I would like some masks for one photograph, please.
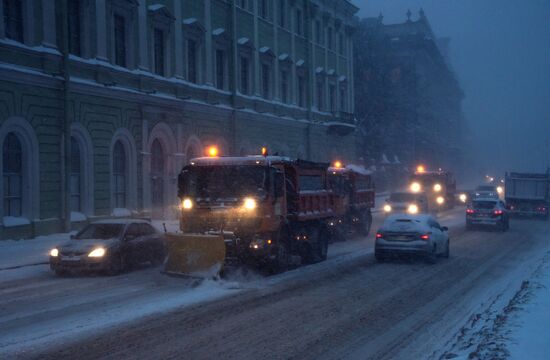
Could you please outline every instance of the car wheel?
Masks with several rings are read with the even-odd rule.
[[[443,257],[447,259],[450,257],[450,239],[448,239],[446,249],[444,253],[443,252]]]
[[[383,255],[380,253],[375,251],[375,255],[374,253],[375,259],[376,261],[382,263],[382,262],[386,262],[387,259],[385,255]]]
[[[117,275],[124,271],[126,268],[126,264],[125,260],[123,256],[119,254],[120,255],[115,255],[111,260],[110,265],[108,270],[108,274],[112,276]]]
[[[435,245],[434,245],[431,252],[427,254],[426,258],[426,262],[430,264],[435,264],[437,261],[437,249]]]

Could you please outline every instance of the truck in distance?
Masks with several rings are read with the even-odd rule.
[[[514,172],[506,173],[505,180],[505,201],[511,215],[535,217],[546,219],[549,217],[550,197],[550,169],[545,173],[524,173]]]

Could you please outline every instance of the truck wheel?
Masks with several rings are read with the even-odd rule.
[[[281,273],[287,271],[289,266],[290,258],[289,250],[288,246],[286,242],[280,242],[277,248],[277,250],[276,259],[273,268],[273,272],[276,273]]]
[[[357,231],[360,235],[364,236],[368,236],[369,233],[371,228],[372,222],[372,215],[370,211],[366,211],[361,214],[360,219],[357,225]]]

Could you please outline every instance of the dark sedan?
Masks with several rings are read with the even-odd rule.
[[[136,264],[147,262],[154,264],[159,264],[163,262],[165,255],[163,236],[146,220],[132,220],[122,219],[120,220],[106,220],[93,223],[88,225],[74,236],[72,236],[70,241],[55,248],[50,251],[50,267],[56,274],[61,275],[69,271],[83,270],[94,271],[105,271],[111,274],[117,274]]]

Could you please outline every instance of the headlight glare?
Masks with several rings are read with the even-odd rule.
[[[416,182],[415,182],[411,184],[410,189],[412,192],[417,193],[421,191],[421,187],[420,183]]]
[[[384,206],[384,211],[387,212],[391,212],[392,210],[392,209],[391,205],[387,204]]]
[[[244,209],[249,210],[255,210],[257,206],[257,203],[255,199],[248,197],[244,199],[243,205]]]
[[[102,257],[105,255],[106,251],[104,248],[97,248],[93,250],[88,254],[88,257],[97,258]]]
[[[59,253],[59,250],[56,248],[52,249],[50,252],[50,256],[54,257],[58,257]]]
[[[184,198],[182,202],[182,208],[185,210],[191,210],[193,207],[193,201],[189,198]]]
[[[445,198],[441,196],[437,197],[436,200],[437,204],[441,205],[444,204],[445,200]]]
[[[441,184],[435,184],[433,188],[435,192],[441,192],[442,188]]]
[[[407,209],[408,213],[413,214],[417,214],[419,211],[419,209],[417,205],[415,204],[410,204]]]

